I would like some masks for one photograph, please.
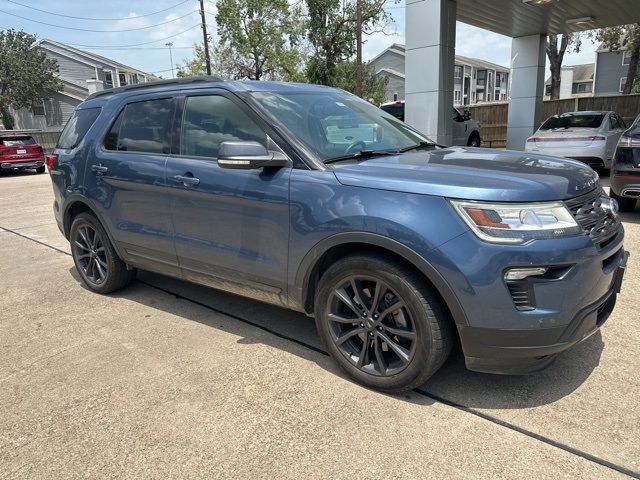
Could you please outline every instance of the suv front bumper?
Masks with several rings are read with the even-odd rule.
[[[587,237],[537,242],[528,246],[512,247],[489,245],[477,239],[471,234],[461,236],[439,248],[456,266],[461,266],[460,271],[448,270],[447,282],[452,286],[467,317],[464,322],[456,322],[468,370],[504,374],[527,374],[543,369],[553,361],[557,355],[589,337],[601,327],[613,311],[625,271],[628,255],[621,244],[625,233],[621,229],[615,239],[600,250]],[[555,265],[570,266],[568,273],[562,279],[534,284],[536,303],[534,310],[518,311],[502,276],[507,268],[527,266],[551,266]]]

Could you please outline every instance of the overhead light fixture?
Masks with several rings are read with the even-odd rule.
[[[548,5],[556,2],[560,0],[522,0],[522,2],[529,5],[542,6]]]
[[[583,17],[571,19],[566,20],[566,24],[571,25],[577,25],[592,24],[595,19],[594,17],[590,16],[585,16],[587,17]]]

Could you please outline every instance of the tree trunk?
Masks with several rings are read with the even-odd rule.
[[[638,73],[638,69],[640,62],[640,39],[636,38],[631,51],[631,56],[627,76],[627,81],[625,86],[623,90],[623,94],[626,95],[630,94],[632,92],[636,77]]]
[[[563,35],[560,44],[560,48],[558,48],[558,35],[548,35],[547,55],[549,60],[551,73],[551,99],[556,100],[560,98],[561,80],[561,75],[562,65],[569,42],[569,35]]]

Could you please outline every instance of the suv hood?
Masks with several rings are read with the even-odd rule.
[[[523,202],[564,200],[587,193],[598,186],[599,177],[591,168],[577,161],[516,151],[505,151],[462,147],[427,151],[423,150],[392,156],[383,156],[356,163],[334,164],[334,172],[339,182],[345,185],[386,190],[472,200],[503,202]]]

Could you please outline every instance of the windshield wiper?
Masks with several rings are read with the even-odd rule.
[[[363,151],[356,152],[352,154],[344,155],[327,159],[322,162],[325,164],[329,164],[337,162],[346,160],[359,159],[365,159],[374,157],[379,156],[388,156],[397,155],[400,151],[380,150],[361,150]]]
[[[404,148],[400,150],[400,153],[404,153],[410,151],[424,148],[437,147],[439,146],[435,143],[424,141],[419,142],[419,143],[409,147]]]

